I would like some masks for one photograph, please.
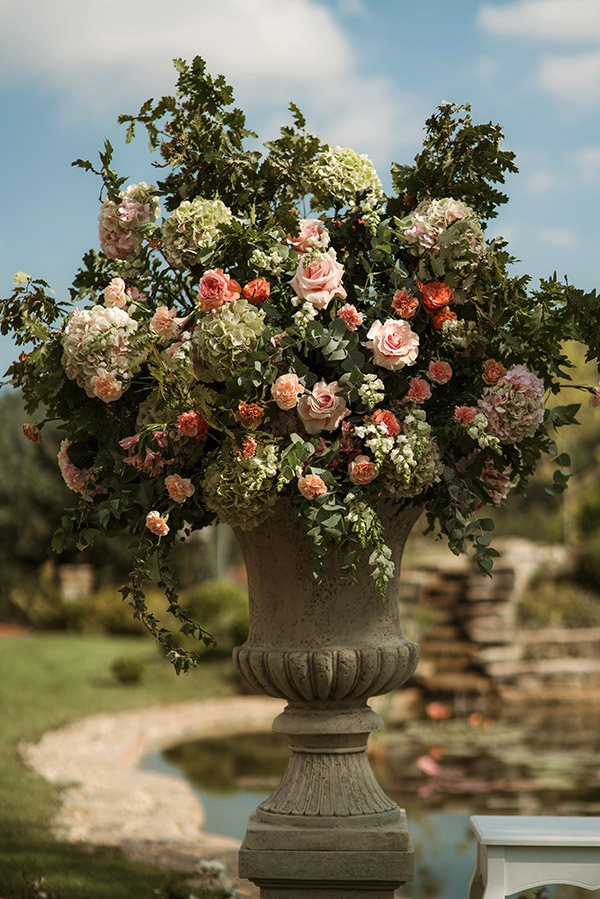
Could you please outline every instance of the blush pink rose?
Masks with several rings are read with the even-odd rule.
[[[452,368],[449,363],[441,360],[434,361],[431,361],[426,375],[435,383],[442,385],[448,382],[451,378],[453,373]]]
[[[403,320],[388,319],[383,325],[378,319],[373,323],[367,335],[368,340],[365,346],[373,350],[373,360],[376,365],[392,370],[398,370],[407,365],[413,365],[418,357],[419,349],[419,336],[411,329],[409,323]]]
[[[353,304],[346,304],[337,312],[337,317],[343,320],[348,330],[356,331],[357,327],[362,324],[364,317],[363,313],[359,312]]]
[[[127,304],[128,300],[125,288],[126,286],[124,280],[120,276],[112,279],[104,291],[104,299],[106,307],[115,307],[124,308]]]
[[[459,421],[463,426],[468,427],[473,421],[478,410],[474,407],[464,406],[455,406],[454,415],[455,420]]]
[[[365,485],[371,482],[378,474],[378,470],[375,465],[367,455],[358,455],[348,466],[348,473],[351,481],[357,485]]]
[[[326,494],[329,491],[321,476],[310,474],[298,479],[298,488],[302,495],[308,500],[312,500],[319,496]]]
[[[165,519],[161,517],[160,513],[156,510],[153,510],[147,514],[145,523],[147,528],[156,535],[160,537],[164,536],[169,533],[170,529]]]
[[[337,428],[342,420],[350,414],[344,398],[337,393],[338,385],[337,380],[328,384],[324,381],[320,381],[313,387],[312,396],[301,396],[298,402],[298,413],[306,430],[310,434],[316,434],[323,430],[331,431]]]
[[[151,326],[154,331],[160,338],[172,340],[179,334],[179,325],[176,319],[176,310],[173,306],[170,310],[165,306],[159,306],[151,319]]]
[[[304,392],[305,388],[299,381],[298,376],[294,373],[287,373],[278,377],[271,388],[272,395],[279,409],[286,411],[296,407],[298,403],[298,396]]]
[[[306,265],[303,256],[300,258],[298,268],[295,275],[290,284],[300,298],[309,303],[319,310],[326,309],[333,298],[338,297],[345,299],[347,294],[341,283],[344,272],[343,266],[337,262],[334,250],[315,255]]]
[[[320,221],[315,219],[302,219],[300,222],[300,231],[298,236],[294,237],[288,235],[287,240],[295,251],[301,254],[305,253],[312,248],[321,246],[325,246],[328,241],[328,232]]]
[[[183,503],[194,494],[195,488],[190,479],[183,478],[177,473],[165,477],[165,485],[171,499],[178,503]]]
[[[213,270],[208,270],[202,277],[199,283],[198,296],[198,301],[202,311],[211,311],[221,306],[224,302],[228,302],[239,298],[241,292],[241,288],[238,282],[230,278],[230,276],[225,274],[221,268]]]
[[[117,400],[122,396],[123,390],[123,383],[119,380],[111,373],[103,371],[91,378],[90,383],[95,396],[104,402],[109,403]]]
[[[409,389],[405,399],[421,404],[422,404],[431,397],[431,388],[426,380],[417,378],[412,378],[409,384]]]

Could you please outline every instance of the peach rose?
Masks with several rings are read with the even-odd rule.
[[[123,309],[127,304],[127,296],[125,290],[125,283],[123,279],[118,277],[112,279],[104,291],[104,299],[106,307],[112,307],[116,306]]]
[[[305,253],[312,248],[326,245],[328,241],[328,234],[322,223],[316,219],[302,219],[300,222],[300,231],[298,236],[294,237],[287,235],[287,240],[295,251],[301,254]]]
[[[453,295],[453,289],[443,282],[430,282],[426,284],[418,281],[418,286],[423,295],[422,303],[426,312],[433,314],[442,307],[447,305],[452,301]]]
[[[253,403],[248,403],[244,401],[240,401],[238,404],[238,410],[236,414],[237,420],[245,427],[258,426],[262,420],[263,414],[263,409],[259,404]]]
[[[177,428],[179,435],[193,438],[197,440],[201,440],[205,436],[209,429],[209,424],[200,414],[193,410],[179,414],[177,421]]]
[[[164,536],[169,533],[170,529],[165,519],[163,519],[157,510],[153,510],[147,514],[145,523],[147,528],[156,535],[160,537]]]
[[[402,427],[400,422],[396,416],[389,410],[377,409],[373,415],[373,422],[377,425],[383,424],[386,429],[386,434],[388,437],[392,436],[396,436],[401,433]]]
[[[482,376],[485,383],[491,386],[497,383],[506,373],[505,367],[500,363],[492,359],[485,361],[484,371]]]
[[[104,371],[91,378],[90,383],[95,396],[102,400],[103,402],[108,403],[118,400],[122,396],[123,390],[123,386],[122,381],[118,380],[113,374]]]
[[[172,340],[179,334],[179,325],[175,317],[177,312],[174,306],[170,310],[165,306],[159,306],[151,319],[151,327],[160,338]]]
[[[183,478],[178,474],[173,474],[165,477],[165,485],[171,499],[178,503],[183,503],[194,494],[195,488],[190,479]]]
[[[346,304],[340,308],[337,314],[337,317],[343,320],[348,330],[356,331],[357,327],[362,324],[364,317],[363,313],[358,311],[353,304]]]
[[[365,346],[373,350],[373,360],[376,365],[392,370],[398,370],[407,365],[413,365],[417,358],[419,350],[419,336],[411,329],[409,324],[403,320],[388,319],[383,325],[378,319],[372,325],[367,335],[368,340]]]
[[[357,485],[365,485],[371,482],[378,474],[378,470],[368,456],[364,455],[358,455],[348,466],[348,473],[351,481]]]
[[[409,319],[413,317],[419,306],[419,300],[405,289],[395,291],[391,306],[397,311],[402,319]]]
[[[298,488],[302,495],[308,500],[312,500],[319,496],[326,494],[329,490],[321,477],[317,475],[310,474],[298,479]]]
[[[296,407],[298,403],[298,395],[304,393],[305,389],[299,381],[298,376],[294,373],[287,373],[278,377],[271,388],[272,395],[279,409],[286,411]]]
[[[251,281],[244,287],[242,292],[245,299],[255,305],[265,301],[269,298],[271,290],[269,282],[262,276]]]
[[[343,266],[337,262],[334,251],[330,250],[326,253],[317,253],[306,265],[303,256],[300,258],[298,268],[294,277],[290,283],[298,296],[303,300],[313,305],[316,309],[321,310],[326,308],[334,297],[346,298],[347,294],[341,284],[344,272]]]
[[[338,382],[334,381],[328,384],[324,381],[320,381],[313,387],[312,396],[302,396],[298,402],[298,413],[306,430],[310,434],[316,434],[323,430],[331,431],[337,428],[342,420],[350,414],[344,398],[337,394]]]
[[[240,458],[247,460],[255,456],[258,447],[258,443],[256,439],[250,436],[244,437],[241,450],[237,445],[233,450],[234,454]]]

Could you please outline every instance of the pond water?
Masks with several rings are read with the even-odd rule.
[[[415,851],[416,872],[414,881],[402,889],[402,896],[411,899],[465,899],[475,858],[475,843],[467,821],[472,814],[552,814],[575,815],[600,814],[600,730],[597,726],[598,711],[570,709],[534,710],[526,716],[487,719],[478,714],[462,719],[412,721],[371,738],[369,754],[373,769],[387,794],[406,810]],[[272,792],[287,764],[287,739],[274,734],[245,734],[236,736],[189,742],[146,758],[144,767],[187,778],[205,807],[207,831],[243,838],[249,814]],[[600,894],[568,886],[548,887],[548,899],[598,899]]]

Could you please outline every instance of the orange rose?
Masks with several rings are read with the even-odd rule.
[[[270,295],[270,284],[265,278],[259,277],[248,283],[243,289],[243,296],[254,305],[256,305],[267,300]]]
[[[486,361],[484,371],[482,376],[485,383],[491,386],[497,383],[506,373],[505,367],[500,363],[492,359]]]
[[[441,329],[445,321],[457,320],[457,314],[447,306],[444,306],[434,315],[430,319],[430,324],[433,329],[437,330]]]
[[[423,295],[422,303],[426,312],[433,314],[442,307],[446,306],[452,301],[453,295],[453,289],[443,282],[430,282],[426,285],[418,281],[418,286]]]
[[[378,409],[373,413],[373,420],[376,425],[382,424],[386,427],[387,437],[395,436],[401,433],[402,428],[400,422],[392,412],[388,410]]]
[[[348,466],[348,473],[351,481],[357,485],[365,485],[371,482],[378,474],[378,470],[368,456],[364,455],[358,455]]]
[[[328,489],[325,483],[321,477],[317,475],[310,474],[298,479],[298,488],[301,493],[306,499],[311,500],[328,492]]]

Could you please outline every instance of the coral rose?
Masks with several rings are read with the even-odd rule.
[[[457,320],[457,314],[447,306],[444,306],[434,315],[430,319],[430,324],[433,329],[438,330],[442,329],[443,325],[446,321],[453,321]]]
[[[338,427],[341,421],[350,414],[344,398],[337,393],[338,387],[337,380],[328,384],[324,381],[320,381],[313,387],[312,396],[302,396],[298,403],[298,413],[308,434],[315,434],[323,430],[333,430]]]
[[[351,481],[357,485],[365,485],[371,482],[378,474],[378,470],[375,465],[367,455],[358,455],[348,466],[348,473]]]
[[[454,419],[466,427],[471,425],[477,413],[477,409],[475,407],[463,406],[456,406],[454,412]]]
[[[280,409],[286,411],[296,407],[298,403],[298,395],[304,393],[305,389],[299,381],[298,376],[294,373],[289,373],[279,376],[271,387],[271,391],[273,398]]]
[[[355,331],[358,326],[362,324],[364,317],[363,313],[359,312],[353,304],[346,304],[337,312],[337,317],[343,320],[348,330]]]
[[[401,290],[396,290],[391,305],[399,314],[402,319],[409,319],[413,317],[419,306],[419,300],[413,295],[409,293],[405,288]]]
[[[160,537],[164,536],[169,533],[170,529],[165,519],[161,517],[160,513],[156,510],[153,510],[147,514],[145,523],[147,528],[156,535]]]
[[[419,350],[419,336],[411,329],[409,324],[403,320],[388,319],[383,325],[378,319],[373,323],[367,335],[368,341],[365,346],[373,350],[373,360],[376,365],[392,370],[398,370],[407,365],[413,365],[417,358]]]
[[[234,455],[246,460],[255,456],[258,447],[258,443],[256,439],[250,436],[246,436],[243,440],[242,448],[234,447]]]
[[[482,376],[485,383],[491,386],[497,383],[506,373],[505,367],[500,363],[492,359],[485,361],[484,371]]]
[[[312,500],[327,493],[328,489],[325,483],[321,477],[317,475],[309,474],[298,479],[298,488],[302,495],[308,500]]]
[[[418,281],[418,286],[423,295],[422,303],[426,312],[432,314],[450,303],[453,297],[453,289],[442,282],[430,282],[426,284]]]
[[[209,429],[209,424],[200,414],[193,410],[179,414],[177,421],[177,428],[179,435],[193,438],[197,440],[201,440],[205,436]]]
[[[194,494],[195,488],[190,479],[183,478],[178,474],[173,474],[165,477],[165,485],[171,499],[178,503],[183,503]]]
[[[316,219],[302,219],[300,222],[300,231],[297,237],[293,237],[287,234],[287,240],[294,250],[301,254],[305,253],[310,249],[316,247],[322,247],[327,245],[329,241],[329,236],[327,231],[321,222]]]
[[[245,299],[255,305],[265,301],[269,298],[271,290],[269,282],[262,276],[251,281],[244,287],[242,292]]]
[[[386,436],[390,437],[400,435],[402,428],[400,421],[390,410],[377,409],[373,415],[373,420],[376,425],[384,425],[386,429]]]
[[[127,295],[125,289],[125,283],[123,279],[118,277],[112,279],[104,291],[104,295],[105,305],[108,307],[116,306],[123,309],[127,304]]]
[[[447,383],[451,378],[453,373],[452,368],[448,362],[437,360],[435,361],[431,361],[427,371],[427,375],[431,381],[440,385]]]
[[[326,253],[318,253],[305,264],[304,255],[300,258],[297,271],[290,283],[298,296],[318,310],[322,310],[326,308],[334,297],[345,299],[347,295],[341,284],[344,272],[343,266],[337,262],[334,251],[330,250]]]

